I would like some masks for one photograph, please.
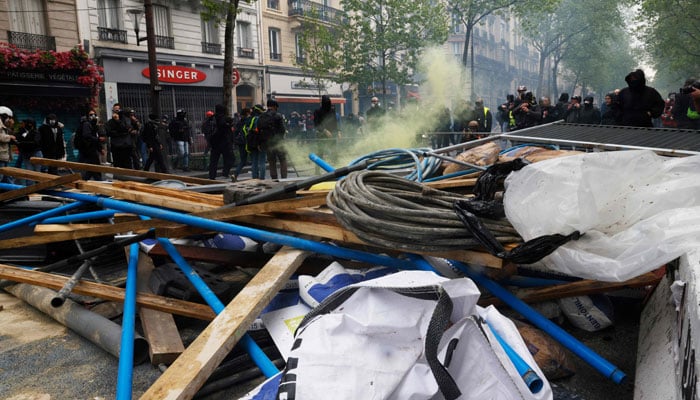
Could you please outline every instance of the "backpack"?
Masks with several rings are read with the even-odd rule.
[[[261,144],[260,138],[259,137],[257,124],[258,122],[259,116],[251,116],[244,122],[241,130],[243,134],[247,152],[251,152],[251,149],[256,148]]]
[[[213,118],[206,118],[202,126],[202,132],[207,140],[208,139],[209,139],[216,134],[217,130],[217,123],[215,119]]]
[[[261,143],[267,142],[275,133],[275,121],[276,113],[272,113],[266,111],[259,116],[257,124],[258,132],[260,136]]]

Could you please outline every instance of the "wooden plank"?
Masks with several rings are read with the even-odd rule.
[[[35,171],[12,167],[0,167],[0,174],[7,175],[20,179],[24,179],[31,180],[36,182],[40,182],[49,181],[57,178],[57,175]],[[68,183],[63,186],[75,187],[75,185],[71,183]]]
[[[67,175],[59,177],[55,177],[53,179],[37,183],[32,185],[2,193],[0,193],[0,202],[19,198],[47,189],[75,182],[81,179],[81,175],[77,173],[75,174]]]
[[[202,320],[212,320],[215,316],[211,308],[206,305],[139,292],[136,301],[138,306]],[[22,283],[26,283],[38,286],[59,290],[64,286],[69,277],[37,271],[32,271],[6,265],[0,264],[0,278]],[[77,283],[72,292],[78,294],[91,296],[112,301],[124,302],[125,289],[107,285],[82,280]]]
[[[210,194],[164,187],[156,186],[149,184],[139,182],[125,181],[117,181],[112,183],[113,187],[132,190],[136,190],[140,192],[149,193],[156,195],[166,196],[172,198],[176,198],[184,200],[195,201],[219,207],[224,205],[223,194]]]
[[[221,184],[221,181],[185,176],[130,169],[83,163],[33,157],[29,160],[35,164],[69,169],[71,170],[88,171],[133,177],[138,177],[157,180],[178,180],[187,183],[201,185]]]
[[[423,184],[432,188],[437,189],[447,189],[467,187],[472,187],[476,184],[477,178],[468,178],[466,179],[449,179],[437,181],[429,182],[424,182]]]
[[[186,200],[148,193],[136,190],[123,189],[116,187],[111,184],[92,181],[83,181],[78,184],[78,188],[85,191],[89,191],[94,193],[154,206],[165,208],[175,209],[188,212],[200,212],[215,209],[216,206],[206,204],[196,201]]]
[[[549,300],[602,293],[629,288],[636,288],[655,285],[662,279],[665,272],[665,268],[661,268],[647,273],[626,281],[620,282],[605,282],[593,280],[582,280],[570,283],[549,286],[545,287],[528,289],[515,290],[514,294],[523,301],[527,303],[535,303]],[[487,297],[479,301],[479,304],[483,306],[504,304],[499,299],[492,297]]]
[[[34,228],[34,234],[38,235],[42,235],[55,233],[62,232],[72,232],[78,230],[107,227],[111,226],[111,224],[105,223],[73,223],[69,224],[37,224]]]
[[[149,354],[152,365],[158,365],[163,364],[168,365],[172,364],[175,360],[185,349],[180,335],[172,314],[159,311],[139,306],[138,311],[140,320],[144,335],[149,344]],[[153,294],[147,282],[154,268],[153,262],[149,256],[140,251],[138,263],[137,288],[138,292]]]
[[[140,399],[191,399],[206,381],[213,371],[229,353],[261,311],[285,284],[291,275],[309,253],[284,246],[238,294],[183,353],[143,395]]]

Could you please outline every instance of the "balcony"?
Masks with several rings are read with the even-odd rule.
[[[8,31],[8,42],[11,44],[23,49],[32,50],[56,50],[56,44],[55,37],[29,33]]]
[[[270,53],[270,60],[273,61],[282,61],[282,57],[281,53]]]
[[[343,22],[346,20],[346,16],[343,11],[314,2],[310,0],[291,0],[289,3],[289,16],[297,16],[318,19],[327,22],[334,23]]]
[[[217,43],[203,42],[201,42],[202,48],[202,53],[220,55],[221,53],[221,44]]]
[[[238,47],[237,49],[237,53],[238,57],[243,58],[255,59],[255,52],[253,48]]]
[[[101,41],[106,41],[123,43],[127,44],[127,30],[122,30],[102,27],[98,27],[98,39]]]
[[[174,37],[163,36],[155,35],[155,46],[157,47],[164,48],[173,49],[175,48],[174,41]]]

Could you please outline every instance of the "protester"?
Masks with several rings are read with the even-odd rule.
[[[223,166],[222,175],[226,177],[230,176],[231,167],[235,164],[235,156],[233,152],[233,131],[232,120],[226,117],[226,107],[222,104],[215,105],[215,112],[213,117],[215,122],[214,131],[211,135],[209,141],[211,145],[211,155],[208,170],[208,176],[210,180],[215,180],[217,176],[219,159],[223,157]]]
[[[149,119],[144,126],[142,134],[142,139],[146,146],[148,154],[147,160],[144,166],[144,171],[149,171],[152,164],[155,164],[155,171],[161,173],[169,173],[163,155],[163,146],[159,139],[160,123],[158,114],[149,114]]]
[[[100,136],[99,131],[97,115],[95,109],[90,109],[87,114],[87,118],[81,122],[80,129],[75,133],[74,144],[77,144],[79,154],[78,158],[79,162],[96,165],[100,165],[100,157],[104,150],[102,144],[106,140],[104,136]],[[102,180],[102,173],[93,171],[85,171],[81,174],[84,180]]]
[[[646,78],[644,72],[640,69],[631,72],[625,77],[628,87],[621,90],[618,96],[618,110],[616,118],[617,125],[625,126],[648,127],[654,127],[652,119],[659,118],[663,111],[665,106],[664,98],[653,88],[646,85]]]
[[[271,99],[267,101],[267,110],[259,117],[258,124],[259,133],[265,139],[262,145],[266,153],[271,179],[278,180],[277,161],[279,161],[280,172],[278,176],[285,180],[288,174],[287,157],[284,141],[285,141],[286,130],[283,116],[277,111],[279,106],[276,100]]]
[[[5,106],[0,106],[0,167],[7,167],[12,159],[12,155],[10,149],[10,143],[16,140],[16,138],[12,133],[14,123],[14,119],[12,110]],[[14,181],[12,177],[4,175],[0,175],[0,181],[4,183],[13,183]]]
[[[48,159],[59,160],[65,157],[65,144],[63,134],[63,124],[58,121],[56,114],[50,112],[46,117],[43,123],[39,129],[40,137],[40,145],[43,157]],[[58,168],[54,166],[48,166],[48,173],[58,175]]]

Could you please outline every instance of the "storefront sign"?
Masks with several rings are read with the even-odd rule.
[[[172,83],[187,84],[200,82],[206,80],[206,74],[203,72],[194,68],[178,66],[157,65],[158,77],[158,81],[166,83]],[[144,68],[142,71],[142,75],[147,78],[150,78],[150,72],[149,68]]]
[[[241,76],[239,70],[236,68],[235,67],[232,71],[232,82],[234,86],[238,84],[240,82]]]

